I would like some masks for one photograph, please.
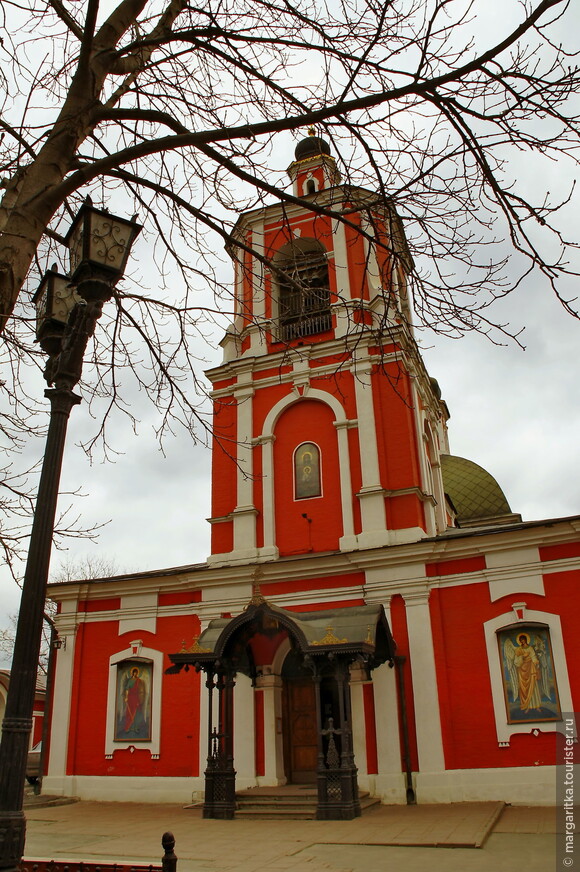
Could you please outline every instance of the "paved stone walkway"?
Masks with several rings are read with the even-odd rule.
[[[162,833],[168,829],[175,833],[179,872],[358,872],[420,872],[511,872],[519,868],[532,872],[553,872],[555,852],[555,818],[552,809],[503,808],[501,803],[459,803],[448,805],[382,806],[371,809],[360,819],[344,822],[294,821],[203,820],[200,811],[173,805],[84,802],[53,807],[28,807],[26,858],[160,862]]]

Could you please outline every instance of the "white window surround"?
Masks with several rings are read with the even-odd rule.
[[[149,750],[152,758],[158,759],[160,751],[161,694],[162,686],[163,662],[163,652],[147,648],[132,642],[130,647],[113,655],[109,659],[109,672],[106,719],[105,757],[111,758],[116,750],[131,748],[135,750]],[[134,743],[130,741],[114,741],[115,710],[117,679],[117,664],[128,659],[139,659],[151,661],[153,665],[151,720],[151,741]]]
[[[303,186],[303,196],[313,193],[317,192],[319,189],[318,179],[310,172],[304,181]],[[313,187],[313,190],[310,189]]]
[[[514,625],[514,613],[513,609],[484,623],[483,627],[485,636],[498,744],[502,746],[509,746],[513,734],[524,733],[557,732],[562,722],[532,722],[517,724],[508,724],[505,703],[500,657],[497,640],[497,631]],[[559,615],[541,611],[526,609],[522,624],[533,623],[542,624],[549,627],[554,668],[562,712],[572,712],[573,708],[567,664]]]
[[[341,550],[347,550],[357,546],[354,534],[354,521],[351,497],[352,492],[347,427],[348,421],[344,408],[337,398],[325,391],[308,387],[302,396],[297,397],[293,392],[282,398],[270,409],[264,421],[262,432],[259,437],[262,442],[262,481],[264,532],[264,549],[275,547],[273,438],[275,427],[280,416],[291,405],[304,399],[319,400],[331,408],[335,418],[334,425],[337,429],[339,464],[339,473],[341,488],[341,502],[344,534],[340,542]]]

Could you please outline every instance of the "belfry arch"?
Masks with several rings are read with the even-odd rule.
[[[325,247],[319,240],[312,238],[296,238],[281,247],[273,257],[273,263],[277,269],[275,300],[277,304],[277,322],[278,340],[286,342],[329,331],[332,327],[331,302],[328,253]]]
[[[335,610],[294,613],[270,604],[257,591],[243,612],[235,618],[214,619],[189,649],[169,655],[173,665],[167,671],[173,674],[192,667],[204,674],[208,698],[208,739],[205,784],[204,818],[233,819],[236,808],[236,773],[234,755],[234,730],[243,729],[243,724],[234,723],[233,701],[236,678],[240,673],[250,678],[254,689],[262,689],[268,676],[278,672],[280,678],[299,679],[303,697],[308,696],[312,704],[292,708],[293,718],[301,721],[301,736],[309,735],[292,758],[288,759],[288,747],[284,748],[284,780],[315,782],[317,787],[317,820],[351,819],[360,815],[356,766],[354,758],[350,688],[350,668],[355,662],[370,675],[373,669],[385,662],[393,663],[395,648],[383,607],[379,605],[357,606]],[[293,726],[284,715],[280,738],[269,736],[269,740],[288,742]]]

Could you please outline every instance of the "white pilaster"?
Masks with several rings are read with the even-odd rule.
[[[417,743],[420,773],[442,772],[445,767],[434,650],[429,607],[429,589],[422,588],[411,592],[404,591],[403,595],[406,607],[410,660],[412,673]]]
[[[234,689],[234,766],[236,770],[236,785],[238,789],[245,789],[256,785],[255,764],[255,749],[254,745],[255,727],[254,696],[250,678],[238,672]]]
[[[368,355],[368,348],[357,351],[353,371],[357,411],[362,479],[362,486],[359,495],[361,509],[362,531],[358,538],[361,547],[377,547],[388,544],[384,492],[381,484],[371,376],[372,364]]]
[[[336,339],[346,335],[352,330],[351,316],[352,317],[351,307],[349,303],[351,299],[351,293],[348,266],[348,256],[344,223],[337,219],[333,221],[333,236],[334,264],[338,299],[338,303],[333,305],[333,312],[336,316],[336,327],[334,332]]]
[[[264,326],[266,315],[265,270],[263,261],[258,256],[252,256],[252,274],[251,278],[252,288],[252,302],[251,323],[249,328],[250,342],[246,355],[261,355],[265,353]],[[252,225],[252,248],[256,255],[264,255],[264,223],[263,218],[257,218]]]
[[[369,790],[369,784],[366,739],[366,722],[364,706],[364,684],[367,678],[361,664],[355,663],[350,666],[350,683],[353,750],[358,773],[358,784],[364,790]]]
[[[252,372],[250,368],[244,368],[238,372],[238,380],[234,391],[237,407],[237,502],[233,514],[233,549],[236,557],[250,559],[256,556],[256,510],[253,504],[253,445],[252,441],[253,419],[253,397],[255,392],[252,382]]]
[[[71,705],[74,668],[76,633],[73,614],[66,614],[73,609],[76,615],[77,603],[65,601],[62,605],[63,611],[57,618],[56,624],[60,637],[66,639],[66,646],[57,651],[54,679],[54,694],[53,699],[48,773],[43,782],[45,792],[63,796],[66,792],[65,785]]]
[[[375,238],[375,231],[373,223],[363,214],[361,217],[361,228],[366,235],[362,237],[365,254],[367,283],[369,292],[369,297],[371,302],[376,298],[383,300],[384,296],[382,286],[382,279],[379,268],[378,263],[375,243],[370,241],[369,237]]]
[[[278,551],[275,541],[275,523],[273,446],[275,438],[273,434],[260,436],[259,442],[262,446],[262,479],[263,501],[263,547],[260,552],[265,556],[278,557]]]
[[[284,770],[282,726],[282,695],[283,681],[279,675],[267,674],[258,677],[256,686],[262,690],[264,703],[264,746],[265,766],[264,775],[258,778],[260,786],[276,786],[286,782]]]
[[[412,403],[413,409],[413,419],[417,436],[418,459],[420,472],[420,481],[423,492],[435,496],[435,485],[428,453],[428,436],[425,429],[425,413],[420,407],[419,396],[415,381],[411,380]],[[427,536],[435,536],[437,531],[435,508],[429,501],[423,501],[426,525]]]
[[[341,550],[351,550],[357,547],[357,539],[354,529],[354,523],[352,485],[348,439],[348,432],[349,422],[345,420],[340,422],[335,422],[335,427],[337,431],[340,482],[341,488],[341,503],[343,523],[343,534],[339,543]]]

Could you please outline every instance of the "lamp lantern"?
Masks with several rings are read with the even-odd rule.
[[[104,301],[110,298],[112,288],[123,274],[132,245],[142,227],[133,220],[125,219],[93,206],[90,197],[86,197],[65,238],[65,243],[69,249],[71,281],[76,285],[79,296],[88,301],[100,299]]]
[[[26,821],[23,809],[23,794],[36,685],[36,673],[41,641],[45,602],[60,481],[69,416],[73,407],[82,401],[74,391],[82,375],[83,360],[88,342],[102,313],[103,303],[112,296],[114,286],[123,274],[132,243],[142,228],[133,220],[128,221],[92,207],[92,203],[86,199],[65,239],[70,251],[71,273],[68,277],[58,272],[55,264],[45,274],[33,298],[37,311],[37,339],[49,358],[43,375],[49,386],[44,395],[50,402],[50,416],[25,570],[11,669],[11,678],[2,725],[2,738],[0,744],[0,872],[16,872],[20,870],[25,843]],[[66,639],[57,636],[51,641],[54,648],[66,648]]]
[[[44,352],[50,356],[58,354],[61,347],[61,340],[71,311],[80,298],[76,293],[69,277],[58,272],[56,262],[44,275],[38,288],[33,297],[33,302],[36,307],[36,337]]]

